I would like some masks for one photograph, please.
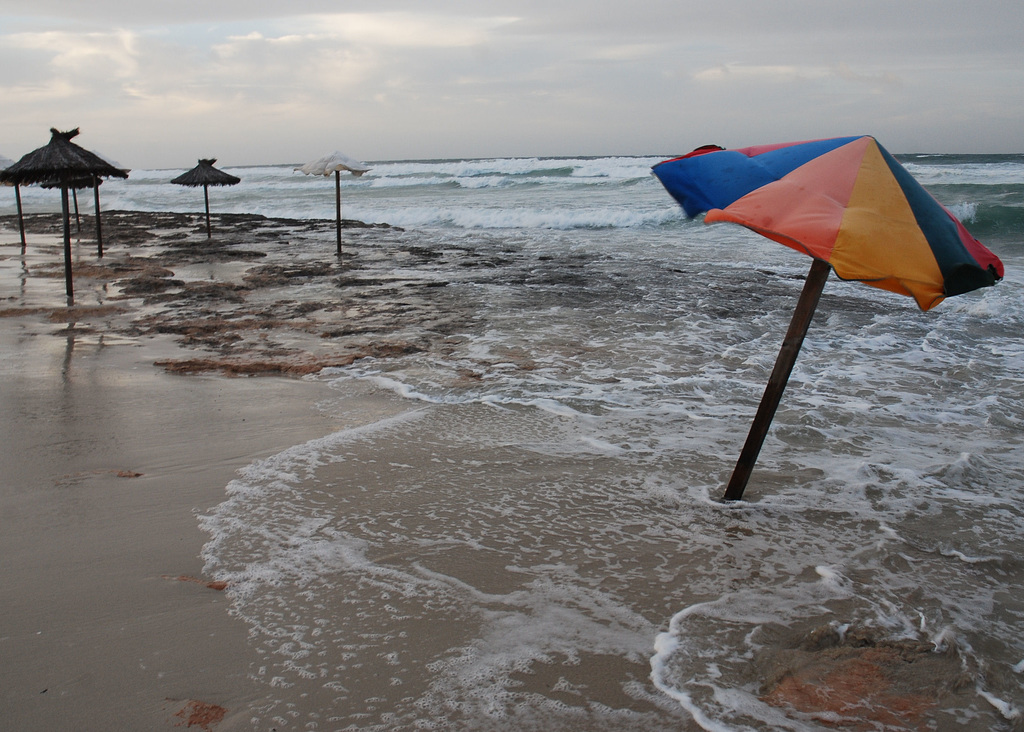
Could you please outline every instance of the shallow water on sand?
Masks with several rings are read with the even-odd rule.
[[[426,352],[325,371],[352,426],[249,467],[229,488],[229,499],[205,519],[207,571],[231,582],[235,611],[248,621],[264,662],[255,672],[269,686],[263,717],[284,728],[358,729],[820,729],[823,725],[1011,729],[1024,706],[1020,497],[1024,479],[1020,260],[1006,256],[1009,276],[995,288],[948,301],[926,315],[904,299],[833,279],[829,283],[743,504],[719,503],[799,290],[807,261],[740,232],[692,223],[680,231],[406,232],[433,255],[423,268],[445,273],[445,305],[461,313]],[[908,680],[897,696],[867,696],[874,709],[803,705],[776,682],[788,676],[810,688],[805,669],[827,661],[833,675],[868,660],[841,658],[847,646],[899,655],[901,665],[931,663],[917,687],[904,667],[872,662],[877,674],[900,673]],[[472,247],[481,266],[467,268],[450,253]],[[904,710],[883,718],[878,708]]]
[[[809,265],[806,258],[738,229],[686,221],[648,173],[649,159],[412,162],[384,164],[346,187],[346,216],[405,225],[406,231],[346,232],[346,256],[337,260],[298,222],[268,222],[244,240],[259,260],[202,258],[167,239],[161,265],[174,269],[185,295],[146,306],[174,311],[148,327],[165,328],[194,317],[260,324],[196,343],[241,358],[333,350],[350,341],[361,359],[318,374],[338,395],[328,404],[343,429],[247,466],[229,486],[226,501],[199,520],[211,538],[203,551],[208,574],[228,582],[233,611],[248,623],[261,661],[251,672],[263,684],[253,726],[282,729],[977,729],[1018,729],[1024,707],[1024,520],[1024,358],[1020,227],[1024,219],[1024,164],[1015,156],[992,159],[939,156],[908,160],[909,167],[1005,261],[1008,276],[997,287],[948,300],[925,314],[911,300],[831,278],[742,504],[720,502]],[[300,216],[331,215],[323,182],[250,168],[251,185],[217,192],[224,209]],[[104,191],[113,205],[163,211],[166,171],[142,171],[137,186]],[[201,289],[212,268],[254,289]],[[385,359],[372,356],[381,341],[393,345]],[[270,322],[301,324],[285,335]]]

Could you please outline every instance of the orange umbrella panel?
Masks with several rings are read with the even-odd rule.
[[[872,137],[864,136],[749,148],[738,150],[700,149],[693,154],[656,164],[653,171],[690,217],[706,211],[705,222],[735,222],[780,243],[829,263],[837,276],[913,297],[923,311],[930,309],[946,297],[993,285],[1004,275],[1001,261],[980,243]]]

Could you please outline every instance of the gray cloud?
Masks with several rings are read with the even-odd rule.
[[[1024,147],[1024,53],[1017,37],[1017,1],[875,0],[854,4],[799,0],[766,3],[606,2],[436,2],[426,11],[410,1],[348,2],[340,14],[335,2],[304,2],[301,13],[278,2],[95,3],[73,7],[61,0],[39,0],[30,11],[5,0],[0,3],[0,95],[5,101],[5,123],[0,152],[13,157],[47,142],[49,126],[82,126],[83,140],[136,167],[181,165],[200,154],[217,156],[227,164],[300,161],[338,147],[366,159],[460,156],[645,153],[672,154],[711,140],[733,146],[773,140],[868,132],[896,151],[1017,151]]]

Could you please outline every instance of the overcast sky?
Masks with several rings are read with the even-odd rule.
[[[82,129],[78,142],[131,168],[191,167],[199,157],[217,157],[219,166],[303,162],[337,149],[364,160],[452,157],[677,154],[711,141],[728,147],[850,134],[873,134],[892,152],[1024,152],[1024,6],[1020,0],[716,0],[291,0],[90,0],[0,0],[0,154],[15,159],[49,141],[49,127]]]

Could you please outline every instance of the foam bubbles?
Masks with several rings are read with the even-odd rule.
[[[933,669],[966,674],[945,697],[947,712],[926,711],[936,723],[988,729],[1024,705],[1019,659],[1024,655],[1021,486],[1024,362],[1020,259],[1008,258],[1008,278],[993,289],[947,300],[933,312],[919,313],[911,301],[851,283],[829,282],[743,503],[719,502],[780,343],[807,266],[805,258],[739,229],[683,221],[636,159],[534,160],[383,164],[346,189],[346,216],[372,209],[423,224],[406,236],[434,254],[429,267],[455,305],[473,314],[422,340],[441,345],[402,358],[368,359],[323,374],[343,400],[370,400],[385,415],[249,466],[229,488],[227,500],[202,521],[212,537],[203,554],[213,575],[229,580],[234,610],[249,623],[267,678],[279,678],[268,719],[282,709],[332,709],[337,727],[395,728],[650,729],[820,729],[843,722],[839,710],[787,708],[770,668],[776,661],[796,673],[831,659],[859,663],[857,642],[883,660],[905,655]]]

